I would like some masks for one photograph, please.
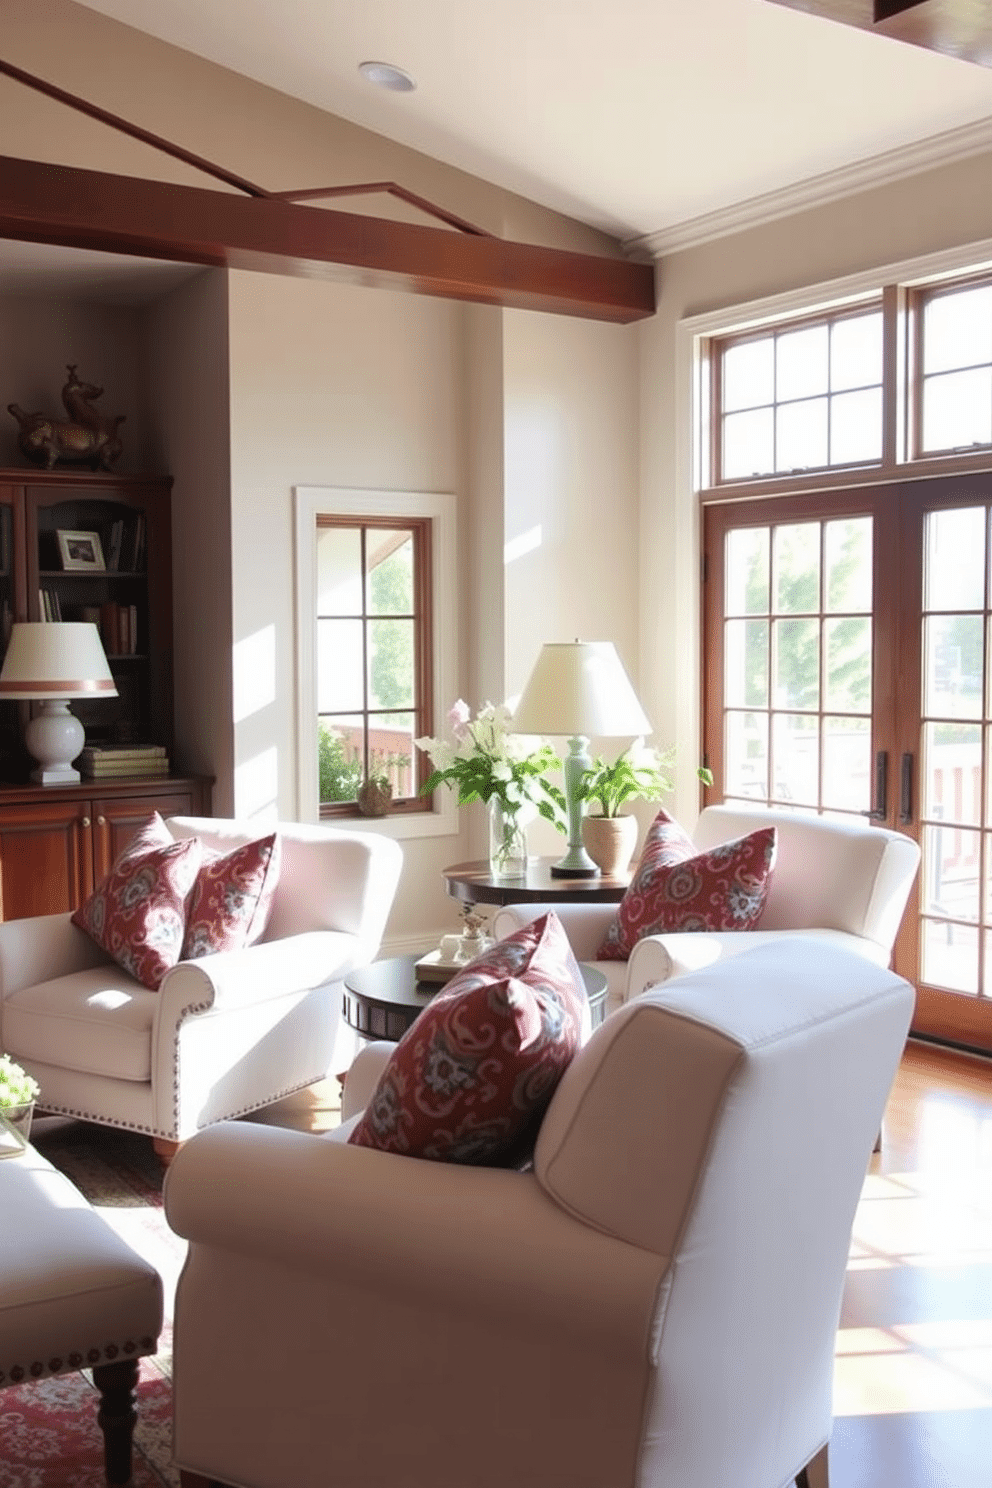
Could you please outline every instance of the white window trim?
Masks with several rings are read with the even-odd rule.
[[[297,787],[300,821],[320,821],[316,728],[316,682],[315,621],[317,598],[316,524],[319,515],[366,517],[427,518],[432,519],[432,617],[434,661],[433,694],[436,701],[454,697],[458,671],[456,603],[456,501],[451,493],[404,492],[347,488],[300,486],[294,488],[297,610]],[[433,809],[419,813],[389,815],[379,818],[359,816],[340,818],[340,822],[399,838],[456,836],[460,828],[454,793],[443,789],[434,792]]]

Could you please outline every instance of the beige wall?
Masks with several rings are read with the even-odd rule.
[[[212,811],[219,816],[233,815],[234,746],[232,712],[232,601],[228,321],[228,275],[221,270],[206,270],[149,308],[145,320],[149,395],[154,414],[152,467],[173,475],[172,499],[176,757],[186,769],[214,776]]]
[[[544,641],[612,640],[636,684],[640,672],[635,581],[639,543],[637,339],[634,329],[509,311],[504,316],[504,383],[506,692],[515,696],[523,689]],[[541,821],[531,829],[532,848],[550,854],[562,850],[561,838]],[[616,750],[616,741],[593,741],[592,749]]]
[[[614,639],[632,670],[636,670],[637,613],[634,589],[626,579],[637,563],[636,340],[630,331],[572,320],[484,311],[447,302],[249,274],[230,275],[231,454],[234,687],[234,799],[237,815],[296,814],[295,620],[293,574],[293,489],[295,485],[455,492],[462,531],[460,612],[470,618],[459,689],[473,708],[521,689],[542,641],[580,633]],[[459,837],[404,838],[407,870],[388,933],[393,940],[440,927],[455,916],[441,889],[440,868],[484,849],[482,812],[461,812]],[[503,566],[506,546],[536,524],[543,530],[540,548]],[[605,565],[589,562],[603,533],[610,535]],[[455,699],[439,699],[441,714]]]
[[[699,806],[693,771],[699,750],[699,548],[696,503],[685,479],[685,406],[678,399],[677,331],[683,319],[964,245],[992,239],[992,155],[982,155],[672,255],[659,263],[659,313],[637,329],[640,343],[641,454],[642,458],[640,600],[641,656],[645,687],[644,702],[661,738],[678,744],[679,770],[675,808],[679,817],[692,822]]]
[[[294,563],[293,490],[296,485],[416,491],[450,491],[464,499],[463,442],[463,307],[452,302],[251,274],[230,275],[230,394],[234,684],[234,801],[237,814],[297,816]],[[439,868],[463,856],[457,838],[404,839],[406,866],[402,891],[388,933],[403,938],[442,921],[445,911]]]

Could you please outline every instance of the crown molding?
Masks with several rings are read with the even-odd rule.
[[[624,251],[632,254],[648,252],[655,258],[697,246],[871,189],[992,150],[992,119],[985,119],[839,168],[624,242]]]

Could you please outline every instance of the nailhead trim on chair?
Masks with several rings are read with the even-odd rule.
[[[66,1105],[53,1102],[38,1105],[36,1112],[39,1116],[46,1114],[62,1115],[92,1122],[96,1124],[149,1135],[171,1141],[179,1140],[175,1134],[178,1127],[178,1099],[174,1099],[175,1127],[170,1131],[163,1131],[146,1124],[124,1121]],[[326,1077],[326,1071],[320,1071],[305,1079],[282,1089],[260,1104],[256,1103],[246,1105],[219,1119],[235,1119],[282,1099]]]
[[[174,1074],[172,1091],[174,1124],[171,1131],[163,1131],[146,1124],[113,1119],[84,1110],[57,1103],[47,1104],[37,1107],[39,1114],[46,1113],[63,1115],[93,1122],[100,1125],[147,1134],[151,1136],[170,1141],[177,1141],[179,1123],[178,1030],[190,1015],[209,1010],[211,1003],[205,1002],[187,1009],[176,1029],[176,1056],[173,1061]],[[326,1077],[326,1071],[317,1071],[311,1078],[301,1080],[281,1090],[262,1103],[251,1103],[227,1114],[223,1119],[235,1119],[282,1099]],[[4,1379],[0,1373],[0,1385]]]
[[[88,1350],[85,1356],[77,1351],[68,1354],[65,1359],[54,1357],[47,1362],[35,1361],[28,1365],[14,1364],[6,1370],[0,1369],[0,1387],[18,1384],[30,1379],[39,1379],[46,1376],[97,1365],[102,1361],[113,1361],[120,1355],[151,1354],[157,1352],[157,1340],[145,1335],[136,1341],[128,1340],[121,1344],[109,1343],[100,1348],[95,1347]]]

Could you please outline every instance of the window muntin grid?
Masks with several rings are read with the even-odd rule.
[[[785,324],[769,330],[718,342],[716,359],[718,395],[717,482],[738,481],[805,471],[880,462],[883,450],[883,316],[880,302],[869,307],[799,325]]]
[[[361,782],[370,778],[387,778],[392,789],[392,809],[428,809],[418,795],[422,764],[413,740],[429,731],[430,636],[426,581],[429,570],[430,521],[317,517],[316,683],[320,815],[354,814]]]
[[[873,641],[872,602],[872,518],[859,516],[734,528],[726,534],[723,638],[725,795],[773,804],[861,814],[871,806],[871,726]]]

